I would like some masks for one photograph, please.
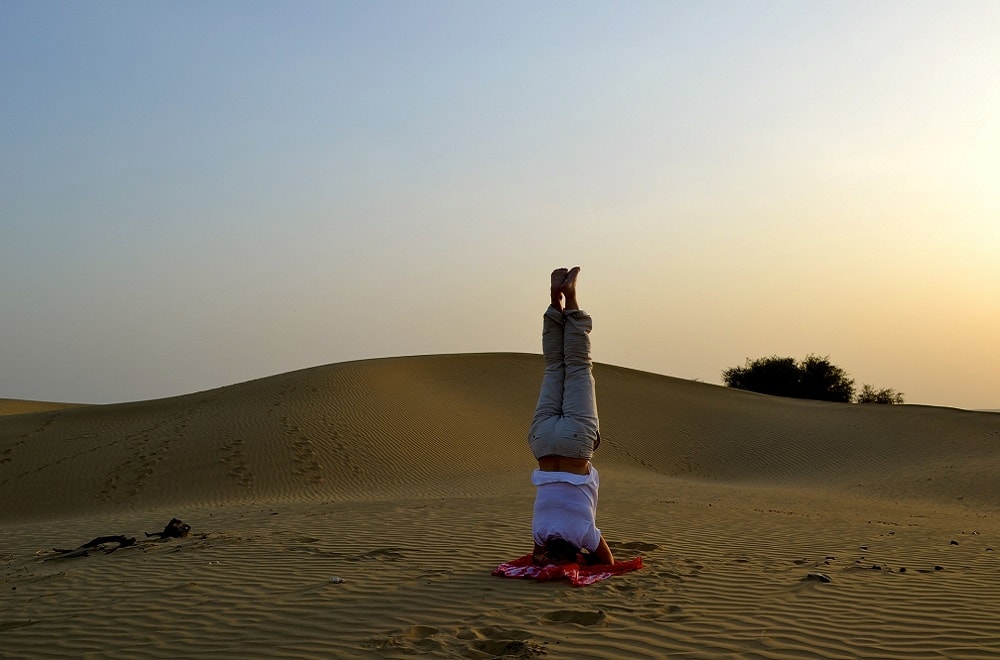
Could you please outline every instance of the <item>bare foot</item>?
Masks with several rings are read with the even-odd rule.
[[[551,288],[553,292],[561,291],[562,286],[569,272],[568,268],[558,268],[553,271],[551,275]]]
[[[568,271],[561,285],[561,292],[565,297],[567,310],[579,309],[576,299],[576,282],[581,267],[577,266]]]
[[[562,287],[569,271],[565,268],[558,268],[551,273],[551,285],[550,287],[552,306],[558,309],[562,310]]]

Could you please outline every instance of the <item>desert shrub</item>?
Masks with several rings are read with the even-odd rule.
[[[763,358],[759,358],[753,361],[747,358],[745,366],[726,369],[723,373],[724,382],[730,387],[779,396],[794,397],[799,389],[800,370],[794,358],[783,358],[776,356]]]
[[[844,370],[830,363],[829,358],[809,355],[800,363],[793,358],[773,356],[754,360],[747,359],[744,367],[733,367],[723,371],[723,380],[727,386],[771,395],[838,402],[850,402],[854,394],[854,381],[848,377]]]
[[[864,384],[856,399],[857,403],[888,404],[900,404],[904,403],[903,393],[897,392],[891,388],[877,389],[873,386],[869,384]]]
[[[854,380],[850,379],[844,370],[830,363],[828,357],[821,358],[811,355],[804,360],[799,365],[801,373],[799,398],[803,398],[839,402],[850,402],[854,394]]]

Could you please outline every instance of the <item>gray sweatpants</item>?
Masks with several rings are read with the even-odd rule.
[[[550,305],[543,318],[542,342],[545,370],[538,401],[529,433],[529,445],[536,459],[549,455],[591,459],[599,439],[599,424],[590,350],[590,332],[592,328],[592,317],[581,310],[560,311]]]

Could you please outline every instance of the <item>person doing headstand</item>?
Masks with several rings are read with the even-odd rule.
[[[577,562],[614,564],[614,557],[596,522],[599,482],[598,472],[591,463],[594,451],[600,443],[599,423],[590,349],[591,316],[579,308],[576,289],[580,267],[556,269],[551,276],[551,303],[544,315],[542,339],[545,370],[537,405],[529,432],[529,445],[539,466],[532,474],[532,482],[537,488],[533,511],[534,563],[539,564]]]

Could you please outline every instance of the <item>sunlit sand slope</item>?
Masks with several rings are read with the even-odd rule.
[[[184,503],[388,497],[403,493],[433,494],[482,491],[489,475],[531,469],[525,435],[540,377],[541,359],[533,355],[487,354],[382,359],[318,367],[193,394],[155,401],[61,409],[0,417],[0,498],[5,519],[71,515],[83,512]],[[997,505],[1000,501],[1000,415],[930,407],[842,405],[775,398],[599,364],[596,371],[604,442],[596,459],[601,469],[636,471],[725,482],[828,487],[863,494]]]
[[[11,399],[0,398],[0,416],[21,414],[47,411],[78,407],[80,404]]]

